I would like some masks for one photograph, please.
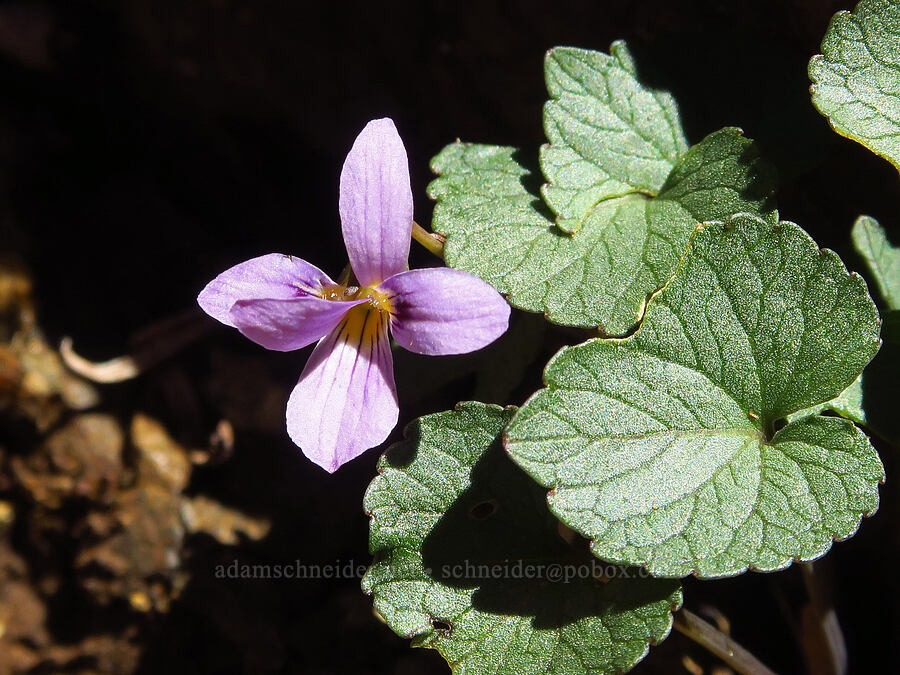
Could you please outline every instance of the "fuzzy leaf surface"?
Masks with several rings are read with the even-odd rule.
[[[623,41],[611,45],[610,54],[589,50],[561,47],[550,50],[545,59],[545,78],[550,99],[544,106],[544,129],[550,143],[541,148],[541,167],[547,182],[541,190],[546,203],[557,215],[557,225],[566,232],[577,232],[600,201],[631,193],[657,194],[688,145],[682,130],[675,101],[670,94],[645,88],[638,80],[634,63]]]
[[[891,244],[884,229],[875,219],[868,216],[860,216],[854,224],[851,234],[853,245],[868,269],[868,276],[878,290],[882,301],[888,310],[883,314],[882,338],[885,344],[876,358],[867,369],[864,375],[864,399],[866,414],[866,423],[886,438],[900,439],[900,421],[896,413],[896,389],[900,368],[900,248]]]
[[[900,309],[900,248],[891,245],[884,229],[875,219],[868,216],[861,216],[855,221],[851,234],[853,245],[857,252],[863,259],[882,297],[889,309],[894,310]]]
[[[808,70],[812,83],[811,92],[814,105],[824,115],[837,133],[860,143],[900,169],[900,3],[895,0],[861,0],[853,12],[841,11],[833,17],[822,43],[822,53],[811,59]]]
[[[787,416],[788,423],[808,415],[818,414],[824,411],[829,411],[837,414],[858,424],[867,424],[867,418],[863,403],[863,375],[859,376],[850,386],[836,397],[826,402],[809,407]]]
[[[610,674],[627,670],[645,656],[649,645],[664,640],[672,626],[671,611],[680,605],[681,593],[678,582],[618,576],[603,580],[571,574],[568,582],[548,570],[554,566],[560,571],[593,568],[591,557],[570,547],[559,535],[558,524],[547,508],[542,489],[505,456],[499,438],[513,411],[478,403],[462,403],[455,410],[422,417],[408,429],[408,440],[391,448],[381,460],[379,473],[366,494],[365,507],[371,516],[370,547],[376,558],[362,581],[363,589],[374,596],[376,609],[397,634],[412,639],[414,646],[437,648],[456,673],[537,674]]]
[[[875,511],[884,468],[866,436],[848,420],[807,414],[774,432],[777,420],[834,398],[851,385],[878,350],[880,319],[861,277],[849,274],[835,252],[819,249],[803,230],[791,223],[772,224],[746,214],[698,229],[673,279],[650,302],[645,319],[634,336],[620,340],[597,339],[561,350],[545,369],[545,387],[518,411],[505,434],[510,457],[550,491],[550,509],[565,523],[591,540],[594,554],[609,561],[646,566],[653,575],[718,577],[736,574],[748,569],[773,570],[823,555],[834,541],[854,534],[863,515]]]
[[[631,331],[642,315],[647,298],[670,278],[693,230],[699,222],[725,218],[742,210],[777,219],[770,200],[775,185],[768,166],[760,160],[755,146],[736,129],[728,128],[715,132],[680,157],[655,196],[635,192],[597,202],[584,217],[584,224],[574,236],[560,229],[539,196],[536,176],[527,168],[521,152],[514,148],[456,143],[446,147],[431,163],[439,177],[429,185],[429,195],[437,200],[432,228],[448,237],[444,249],[446,264],[477,275],[506,294],[513,305],[528,311],[545,313],[550,321],[565,325],[599,327],[608,335],[621,335]]]

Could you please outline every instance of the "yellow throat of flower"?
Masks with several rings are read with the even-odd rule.
[[[360,287],[335,285],[322,288],[321,297],[334,301],[351,301],[364,299],[369,302],[353,307],[344,318],[340,326],[341,336],[344,340],[364,345],[373,345],[381,333],[386,333],[389,318],[393,311],[392,303],[389,296],[371,287]]]

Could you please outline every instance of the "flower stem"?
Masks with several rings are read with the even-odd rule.
[[[696,615],[683,608],[674,618],[674,628],[699,644],[720,658],[734,670],[743,675],[775,675],[775,673],[760,662],[748,651],[742,647],[729,637]]]
[[[443,258],[444,242],[447,240],[441,235],[428,232],[417,223],[413,221],[412,234],[412,238],[436,256]]]

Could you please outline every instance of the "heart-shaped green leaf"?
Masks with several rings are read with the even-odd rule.
[[[900,4],[895,0],[861,0],[853,12],[841,11],[833,17],[822,43],[822,54],[813,57],[808,65],[814,106],[827,118],[836,132],[862,144],[900,169]]]
[[[692,232],[700,221],[724,218],[742,210],[759,213],[776,220],[770,201],[773,184],[770,170],[760,161],[754,144],[729,127],[712,134],[680,158],[655,197],[636,192],[595,202],[584,215],[584,224],[575,235],[561,230],[539,198],[537,181],[514,148],[457,143],[446,147],[432,162],[432,169],[441,176],[429,185],[429,195],[437,200],[432,228],[448,237],[443,254],[448,265],[477,275],[509,296],[510,303],[522,309],[545,313],[551,321],[565,325],[600,326],[605,333],[618,336],[631,330],[642,314],[647,297],[663,285],[672,274]]]
[[[849,386],[878,350],[880,320],[862,278],[848,273],[836,253],[819,249],[803,230],[791,223],[772,224],[747,215],[699,228],[675,276],[650,302],[645,319],[634,336],[620,340],[597,339],[561,351],[545,369],[546,388],[530,398],[507,429],[506,445],[511,457],[550,490],[550,509],[567,525],[592,539],[592,552],[603,559],[647,567],[653,575],[677,577],[692,573],[705,577],[732,575],[748,569],[773,570],[822,555],[834,540],[853,535],[862,516],[875,510],[884,468],[866,436],[848,420],[811,415],[792,422],[775,432],[779,422],[792,413],[832,399]]]
[[[456,673],[537,674],[592,674],[624,672],[645,656],[649,645],[664,640],[672,625],[671,611],[681,604],[679,583],[638,577],[636,571],[602,564],[568,545],[559,534],[559,523],[548,511],[542,489],[505,457],[499,438],[513,411],[478,403],[462,403],[455,410],[422,417],[408,430],[409,440],[390,448],[379,464],[379,476],[371,483],[364,505],[371,517],[370,546],[376,558],[362,582],[365,591],[375,595],[375,608],[398,635],[413,639],[413,645],[438,649]]]

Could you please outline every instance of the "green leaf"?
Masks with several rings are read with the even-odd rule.
[[[775,433],[776,423],[792,413],[831,399],[849,387],[879,348],[879,317],[862,279],[848,273],[834,251],[820,250],[805,232],[792,223],[773,224],[745,215],[698,229],[676,275],[650,302],[645,319],[634,336],[619,340],[597,339],[560,351],[545,370],[546,386],[527,402],[507,428],[506,445],[511,457],[550,491],[550,509],[565,523],[591,540],[594,554],[606,560],[647,567],[653,575],[678,577],[691,573],[704,577],[734,575],[747,569],[772,570],[825,554],[833,541],[854,534],[862,515],[875,511],[884,469],[865,435],[848,420],[805,415]]]
[[[548,182],[541,190],[546,202],[557,215],[557,224],[566,232],[578,231],[598,203],[608,198],[638,192],[654,195],[658,193],[678,159],[687,149],[674,98],[666,92],[657,92],[644,88],[637,79],[635,66],[624,42],[612,43],[610,54],[574,48],[556,48],[549,51],[545,60],[545,76],[550,100],[544,108],[544,125],[549,144],[541,148],[541,167]]]
[[[875,219],[868,216],[860,216],[854,224],[851,234],[854,247],[859,255],[863,258],[880,293],[889,308],[895,310],[900,309],[900,249],[891,245],[885,231]]]
[[[723,129],[707,137],[679,160],[655,198],[637,193],[598,202],[587,215],[583,228],[573,236],[559,229],[539,198],[535,178],[515,148],[456,143],[446,147],[431,163],[439,177],[428,187],[430,196],[437,200],[432,228],[448,237],[444,248],[446,264],[479,276],[505,294],[516,308],[545,313],[554,323],[578,326],[600,326],[605,333],[619,335],[629,332],[642,315],[647,297],[664,284],[673,272],[690,235],[699,222],[727,217],[740,210],[761,213],[775,220],[769,201],[773,186],[770,170],[760,161],[754,144],[741,136],[738,129]]]
[[[883,314],[882,337],[885,343],[877,357],[865,370],[862,397],[866,412],[864,422],[883,436],[890,438],[900,438],[900,422],[897,418],[895,399],[896,384],[900,370],[900,282],[900,249],[891,245],[885,231],[875,219],[868,216],[860,216],[854,224],[851,235],[854,247],[868,269],[870,279],[878,289],[881,298],[889,310]]]
[[[863,375],[860,375],[850,386],[836,397],[826,402],[809,407],[787,416],[787,421],[791,422],[806,416],[818,414],[824,411],[830,411],[859,424],[866,424],[866,415],[863,405]]]
[[[812,84],[811,91],[814,105],[827,119],[836,132],[860,143],[900,169],[900,3],[890,0],[862,0],[853,12],[841,11],[833,17],[822,43],[822,54],[811,58],[808,71]]]
[[[499,437],[513,411],[478,403],[462,403],[455,410],[422,417],[407,430],[408,440],[391,448],[380,461],[379,474],[366,493],[365,508],[371,517],[370,546],[376,558],[362,581],[363,589],[375,597],[375,607],[395,632],[413,640],[413,646],[436,648],[458,673],[522,675],[532,673],[613,673],[626,671],[645,655],[649,645],[664,640],[672,626],[671,611],[681,604],[679,583],[637,577],[637,570],[614,569],[569,546],[559,534],[559,524],[548,511],[542,489],[506,458]],[[620,572],[608,578],[590,576],[597,569]]]

